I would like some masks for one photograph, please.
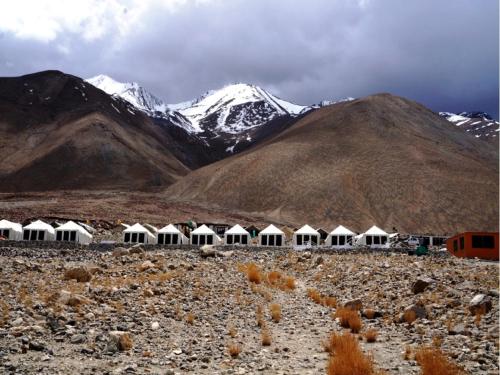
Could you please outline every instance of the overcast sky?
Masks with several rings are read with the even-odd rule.
[[[484,110],[498,118],[499,60],[499,0],[205,0],[201,1],[165,0],[95,0],[81,1],[35,0],[0,0],[0,76],[15,76],[48,69],[56,69],[85,78],[103,73],[121,81],[136,81],[153,93],[170,103],[191,99],[210,89],[215,89],[229,83],[242,82],[257,84],[283,98],[301,104],[316,103],[324,99],[336,99],[348,96],[359,97],[379,92],[389,92],[416,100],[437,111]]]

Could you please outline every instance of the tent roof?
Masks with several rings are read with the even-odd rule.
[[[170,224],[167,225],[159,230],[158,233],[173,233],[177,234],[181,233],[174,225]]]
[[[294,233],[299,234],[309,234],[318,235],[319,233],[319,232],[307,224],[303,226]]]
[[[150,235],[154,237],[152,233],[147,229],[145,227],[138,223],[134,224],[135,225],[130,226],[123,231],[124,233],[139,232],[145,232]]]
[[[225,234],[238,234],[249,235],[249,232],[242,227],[238,224],[237,224],[225,232]]]
[[[204,224],[202,225],[191,232],[193,234],[215,234],[215,232],[208,227]]]
[[[55,232],[54,228],[50,225],[40,220],[36,220],[36,221],[31,223],[28,225],[24,227],[24,229],[33,230],[45,230],[51,233],[55,233]]]
[[[374,225],[368,230],[363,234],[367,235],[388,235],[388,233],[386,232]]]
[[[260,232],[260,234],[279,234],[284,235],[284,232],[282,231],[278,228],[272,224],[271,224],[265,228],[265,229]]]
[[[7,229],[12,229],[19,232],[22,232],[22,226],[21,224],[8,221],[8,220],[3,219],[1,220],[0,221],[0,228]]]
[[[341,225],[339,225],[329,234],[334,235],[355,235],[355,233],[345,227]]]
[[[79,232],[89,236],[92,237],[83,227],[79,225],[72,221],[69,221],[64,224],[61,225],[57,228],[54,230],[59,231],[65,230],[67,231],[71,230],[75,230]]]

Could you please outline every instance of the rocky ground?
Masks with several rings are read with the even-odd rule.
[[[362,315],[359,342],[364,353],[371,353],[376,367],[390,374],[419,374],[421,369],[414,357],[416,350],[424,345],[439,348],[469,374],[498,374],[499,335],[498,264],[440,256],[415,257],[401,254],[334,254],[281,251],[193,251],[165,250],[145,252],[139,248],[103,253],[78,250],[59,251],[36,249],[0,248],[0,373],[13,374],[128,373],[153,374],[200,373],[215,374],[325,374],[328,358],[323,344],[331,333],[344,330],[333,316],[346,303]],[[363,336],[371,327],[378,332],[376,341],[369,344]]]

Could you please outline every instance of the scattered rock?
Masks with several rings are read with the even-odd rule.
[[[490,311],[492,307],[492,302],[490,297],[484,294],[477,294],[477,295],[473,297],[469,304],[469,310],[471,314],[475,315],[479,313],[484,314]]]
[[[401,317],[400,321],[404,321],[404,315],[409,312],[412,311],[415,313],[415,317],[418,319],[423,319],[427,318],[427,311],[423,305],[419,304],[414,304],[405,308],[404,312]]]
[[[154,321],[151,325],[151,329],[154,330],[158,330],[160,328],[160,324],[159,323],[155,321],[155,323]]]
[[[86,341],[86,336],[82,334],[76,334],[71,337],[70,342],[73,344],[80,344]]]
[[[113,331],[109,332],[110,343],[111,343],[116,346],[116,348],[120,351],[127,351],[131,349],[133,345],[133,342],[129,333],[128,332],[120,331]]]
[[[344,302],[344,307],[353,310],[357,310],[357,311],[361,310],[363,305],[361,299],[353,299],[355,300],[351,300],[345,303]]]
[[[436,282],[433,279],[429,278],[419,278],[413,283],[412,287],[412,291],[414,294],[418,294],[424,292],[427,287]]]
[[[40,341],[30,341],[28,347],[30,350],[37,351],[43,351],[46,349],[46,345],[44,342]]]
[[[200,248],[200,255],[202,258],[215,257],[217,253],[214,246],[212,245],[205,245]]]
[[[149,260],[145,260],[139,267],[140,272],[155,268],[155,265]]]
[[[122,247],[116,247],[112,252],[112,256],[115,257],[121,257],[129,254],[129,250]]]

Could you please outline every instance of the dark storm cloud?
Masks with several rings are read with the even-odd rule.
[[[136,81],[169,103],[193,98],[205,91],[233,82],[246,82],[260,85],[283,98],[303,104],[350,96],[358,97],[380,92],[389,92],[417,100],[435,110],[459,111],[466,110],[485,110],[498,118],[498,0],[410,1],[393,0],[351,1],[261,1],[223,0],[200,3],[188,2],[170,13],[155,1],[141,16],[139,22],[132,24],[128,33],[121,34],[117,27],[111,27],[99,38],[87,40],[77,32],[60,32],[55,39],[48,42],[17,38],[7,31],[0,35],[0,75],[16,75],[46,69],[58,69],[83,77],[104,73],[122,81]]]

